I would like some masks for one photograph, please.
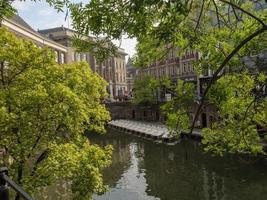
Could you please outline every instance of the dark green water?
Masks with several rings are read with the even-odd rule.
[[[103,145],[112,144],[114,147],[113,162],[112,166],[104,171],[104,175],[105,183],[110,186],[110,191],[101,196],[94,196],[95,200],[267,200],[267,162],[262,159],[250,158],[241,158],[237,156],[214,157],[203,152],[201,147],[197,142],[189,141],[185,141],[180,144],[173,146],[169,146],[162,144],[158,144],[115,131],[110,131],[107,135],[103,136],[93,135],[89,135],[91,142]]]

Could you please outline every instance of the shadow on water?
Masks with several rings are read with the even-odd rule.
[[[113,158],[113,162],[111,166],[103,171],[105,184],[109,185],[110,190],[101,196],[93,195],[94,200],[267,200],[267,165],[264,159],[244,157],[229,155],[222,157],[214,157],[203,152],[202,148],[198,142],[190,141],[186,141],[174,146],[168,146],[164,144],[157,144],[123,133],[113,130],[109,130],[107,135],[88,134],[88,137],[91,142],[103,146],[110,144],[114,146]],[[47,188],[42,196],[49,196],[49,198],[36,198],[41,200],[46,199],[70,199],[66,193],[68,188],[65,184],[59,182],[56,186]]]

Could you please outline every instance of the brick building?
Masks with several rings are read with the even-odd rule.
[[[193,62],[199,59],[199,54],[195,51],[188,51],[182,56],[178,56],[178,51],[180,50],[176,47],[173,47],[169,48],[167,56],[163,59],[155,62],[149,66],[146,66],[144,69],[140,70],[140,75],[147,74],[152,76],[156,78],[164,77],[168,77],[169,78],[175,82],[179,79],[183,80],[187,82],[197,82],[197,75],[195,71],[193,66]]]

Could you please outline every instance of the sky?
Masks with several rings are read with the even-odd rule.
[[[33,2],[28,0],[24,1],[15,0],[13,4],[16,9],[17,9],[19,16],[23,18],[28,24],[36,30],[41,29],[53,28],[54,27],[63,26],[71,28],[71,21],[70,19],[65,21],[66,12],[67,11],[58,13],[55,9],[49,6],[46,2],[42,1]],[[124,37],[121,44],[121,48],[125,49],[126,53],[130,56],[132,56],[135,52],[136,39],[128,39]],[[119,44],[119,41],[114,43]],[[74,0],[77,1],[79,0]]]

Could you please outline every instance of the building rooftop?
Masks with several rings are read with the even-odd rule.
[[[18,15],[14,15],[10,18],[4,18],[2,22],[3,25],[6,26],[11,29],[18,32],[23,35],[24,35],[29,38],[30,38],[35,41],[49,46],[54,48],[59,49],[65,52],[66,50],[66,48],[62,45],[48,38],[36,31],[23,19]]]
[[[57,27],[46,29],[38,30],[39,33],[43,34],[47,34],[53,32],[65,31],[66,30],[76,33],[76,31],[72,29],[64,27],[65,26],[59,26],[61,27]]]
[[[59,27],[56,27],[48,29],[38,30],[39,33],[43,35],[57,32],[66,31],[66,30],[71,32],[73,33],[77,33],[77,31],[69,28],[67,28],[63,26]],[[123,48],[118,47],[117,52],[124,55],[128,55]],[[94,40],[95,38],[91,36],[84,36]],[[104,38],[97,38],[101,40],[101,39],[105,40],[103,39],[107,39],[103,37]]]
[[[25,28],[37,33],[25,20],[24,22],[24,18],[23,20],[18,14],[17,16],[16,14],[12,16],[11,19],[12,21],[24,27]]]

